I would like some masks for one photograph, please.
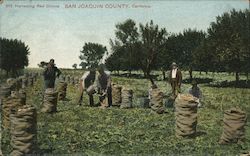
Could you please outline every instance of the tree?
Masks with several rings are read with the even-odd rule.
[[[190,79],[194,78],[193,77],[192,73],[193,71],[193,63],[194,61],[193,56],[196,49],[201,43],[205,38],[206,35],[205,32],[201,31],[194,30],[188,29],[183,31],[183,41],[182,45],[183,47],[183,51],[180,59],[181,59],[182,66],[189,70]]]
[[[120,70],[125,70],[129,69],[127,67],[128,58],[126,54],[127,53],[124,53],[123,47],[115,46],[111,46],[111,50],[112,52],[106,60],[105,63],[107,68],[112,71],[117,71],[118,75]]]
[[[250,12],[249,10],[241,11],[237,11],[233,9],[233,10],[228,13],[224,13],[223,15],[216,17],[216,22],[212,22],[208,31],[208,39],[207,39],[209,46],[209,51],[214,53],[216,55],[217,61],[226,71],[231,72],[235,72],[236,77],[236,82],[240,81],[239,80],[239,76],[240,72],[249,72],[249,61],[250,63],[249,54],[250,45],[249,40],[249,18]]]
[[[82,62],[78,65],[81,66],[81,69],[87,69],[87,65],[88,66],[86,62]]]
[[[153,79],[150,74],[152,69],[156,69],[158,64],[157,65],[158,59],[158,55],[164,51],[164,45],[166,38],[168,34],[164,28],[161,29],[151,21],[145,25],[141,24],[139,26],[139,32],[137,32],[138,28],[137,29],[136,24],[133,20],[129,19],[122,23],[116,25],[116,39],[110,42],[111,46],[111,50],[112,52],[106,61],[106,65],[110,68],[121,70],[121,69],[125,70],[129,70],[131,72],[132,69],[140,69],[144,72],[144,76],[150,80],[153,85],[154,83]]]
[[[0,55],[1,55],[0,60],[0,68],[6,71],[7,72],[7,76],[11,71],[12,76],[17,76],[17,72],[27,66],[28,66],[28,62],[29,48],[26,44],[21,41],[16,39],[10,39],[0,38],[0,50],[1,48]]]
[[[166,59],[170,61],[170,63],[173,62],[177,62],[181,68],[185,68],[184,69],[189,71],[190,77],[191,80],[193,77],[192,73],[193,69],[193,62],[195,61],[193,58],[193,56],[197,47],[198,47],[205,38],[205,32],[190,29],[186,29],[181,33],[176,34],[172,34],[167,40],[165,46],[167,51],[165,55],[161,56],[162,59]]]
[[[140,56],[140,59],[138,59],[139,66],[142,70],[147,78],[151,81],[152,84],[154,84],[153,78],[152,78],[150,74],[152,69],[156,68],[156,64],[157,60],[159,54],[163,52],[164,48],[164,45],[166,41],[166,38],[168,34],[165,28],[159,28],[158,25],[155,25],[152,20],[150,22],[145,24],[146,25],[140,24],[140,40],[137,44],[136,42],[137,51],[137,55]]]
[[[71,66],[75,69],[77,69],[77,64],[75,63]]]
[[[85,43],[85,45],[83,47],[82,51],[79,52],[81,53],[79,57],[82,61],[83,62],[79,65],[82,66],[82,68],[85,64],[86,66],[87,67],[97,67],[103,57],[106,52],[107,54],[107,48],[104,46],[100,44],[96,43],[92,43],[88,42],[90,43]]]
[[[214,71],[218,70],[219,65],[218,65],[219,63],[216,57],[215,53],[209,51],[209,46],[208,42],[210,42],[206,39],[204,39],[201,43],[195,50],[192,57],[193,57],[193,65],[195,70],[208,72],[209,71]]]
[[[112,39],[110,43],[112,52],[113,53],[115,53],[117,51],[124,56],[122,60],[121,59],[120,67],[123,66],[123,68],[127,68],[127,69],[129,72],[129,76],[131,75],[131,71],[135,68],[137,64],[136,61],[135,62],[137,56],[135,50],[134,45],[138,40],[138,33],[137,29],[136,24],[133,20],[129,19],[127,19],[127,20],[121,23],[116,24],[115,28],[116,26],[115,35],[116,37],[113,42]],[[112,56],[116,56],[116,54]]]

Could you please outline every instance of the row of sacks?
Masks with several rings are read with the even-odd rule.
[[[11,86],[11,90],[17,90],[21,88],[25,88],[29,86],[33,86],[34,82],[36,81],[38,77],[38,73],[26,73],[25,75],[17,77],[18,78],[8,78],[6,82],[7,84],[7,85]]]
[[[127,88],[114,84],[112,86],[112,105],[115,106],[122,108],[132,108],[133,98],[133,90]]]
[[[177,137],[191,137],[196,135],[197,133],[196,129],[197,123],[198,99],[189,94],[179,94],[177,98],[176,98],[174,102],[175,112],[175,131]],[[246,122],[247,116],[246,118],[246,113],[239,109],[233,108],[226,111],[224,117],[223,124],[224,122],[224,129],[220,141],[221,144],[225,143],[238,141],[244,139],[244,127]],[[116,84],[112,84],[112,105],[122,108],[131,108],[133,101],[133,91],[125,87]],[[164,113],[165,111],[163,103],[164,93],[158,88],[153,88],[148,92],[150,93],[148,101],[148,105],[145,105],[146,108],[150,108],[156,112],[160,114]],[[56,111],[58,92],[53,89],[48,89],[45,91],[44,102],[44,112],[52,113]],[[88,88],[87,91],[92,92]]]
[[[114,106],[118,106],[121,108],[130,108],[132,107],[133,99],[133,92],[132,90],[122,86],[115,84],[113,84],[112,87],[112,105]],[[163,100],[164,96],[163,92],[159,89],[157,88],[153,88],[150,92],[149,98],[144,98],[142,102],[143,104],[144,102],[144,108],[150,108],[160,114],[164,113],[165,111],[164,107],[163,106]]]
[[[199,105],[198,99],[193,96],[189,94],[179,94],[177,98],[174,100],[175,114],[175,131],[177,137],[189,137],[196,136],[197,132],[196,129],[197,123],[197,119],[198,103]],[[223,132],[219,142],[220,144],[224,144],[232,142],[239,142],[244,140],[244,134],[245,130],[244,127],[246,124],[247,116],[245,112],[238,108],[232,108],[225,111],[224,115],[223,124]],[[155,87],[149,91],[149,98],[144,98],[144,108],[150,108],[159,114],[165,113],[165,109],[163,103],[164,94],[159,88]],[[112,85],[112,93],[113,105],[127,108],[132,106],[132,100],[132,91],[127,89],[122,89],[122,87],[118,85]],[[127,105],[127,101],[131,102]]]
[[[68,84],[74,85],[78,85],[80,81],[80,77],[76,76],[66,75],[60,75],[60,76],[59,80],[62,81],[66,82]]]
[[[2,116],[1,120],[3,128],[9,128],[10,124],[10,119],[9,121],[10,115],[10,111],[11,109],[19,106],[19,104],[24,105],[26,102],[26,91],[25,91],[27,86],[33,86],[33,83],[37,80],[38,74],[39,73],[26,73],[25,75],[15,78],[11,78],[7,79],[6,83],[1,85],[0,88],[0,99],[2,111],[1,116]]]
[[[197,135],[197,131],[196,128],[198,120],[197,117],[198,103],[198,99],[189,94],[179,94],[175,100],[175,133],[177,137],[192,137]],[[219,143],[222,144],[232,143],[244,141],[245,131],[245,126],[247,121],[247,117],[246,113],[239,108],[232,108],[228,110],[227,109],[224,113],[223,124],[223,130]]]
[[[26,87],[29,86],[31,87],[37,79],[38,75],[38,73],[26,73],[25,75],[17,77],[18,78],[11,78],[7,79],[6,83],[1,85],[0,88],[0,94],[1,108],[2,114],[1,112],[2,118],[2,125],[5,129],[10,127],[10,114],[11,110],[16,108],[20,106],[21,105],[25,105],[26,101]]]
[[[4,130],[10,131],[10,136],[12,151],[10,154],[12,156],[21,156],[35,153],[36,149],[36,140],[37,132],[36,127],[37,123],[36,118],[36,110],[33,106],[29,105],[26,105],[26,94],[24,89],[20,89],[19,91],[11,91],[11,87],[6,85],[7,86],[2,86],[0,89],[0,98],[2,109],[2,126]]]

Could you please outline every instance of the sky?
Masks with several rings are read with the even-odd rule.
[[[0,37],[22,40],[30,48],[29,63],[29,67],[36,67],[39,62],[48,60],[54,58],[57,66],[63,68],[71,68],[74,63],[80,64],[79,54],[85,42],[89,42],[100,43],[110,49],[109,40],[115,38],[115,25],[124,21],[129,18],[134,20],[137,24],[141,23],[144,24],[152,20],[162,28],[166,28],[169,33],[178,33],[188,28],[206,31],[211,22],[216,21],[216,17],[233,9],[240,10],[249,9],[249,0],[164,0],[154,0],[134,1],[130,0],[124,1],[107,1],[103,0],[95,1],[80,0],[76,1],[64,0],[55,0],[51,1],[41,0],[4,0],[0,5]]]

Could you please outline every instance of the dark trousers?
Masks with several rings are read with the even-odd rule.
[[[179,87],[178,83],[176,79],[172,79],[171,82],[172,91],[172,95],[175,97],[177,97],[178,93],[180,93],[180,85]]]
[[[93,94],[88,94],[89,100],[89,104],[90,106],[94,106],[94,99]],[[81,105],[83,97],[83,92],[84,91],[80,92],[78,103],[80,105]]]

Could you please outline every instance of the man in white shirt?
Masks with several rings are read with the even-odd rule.
[[[171,85],[172,89],[172,95],[176,98],[178,94],[179,92],[180,94],[181,88],[180,90],[181,86],[182,78],[182,74],[180,70],[175,62],[173,62],[171,66],[171,70],[169,76],[169,81]]]
[[[78,104],[81,105],[83,96],[83,93],[85,90],[88,95],[89,97],[89,102],[90,106],[93,106],[94,105],[94,101],[93,94],[95,93],[94,88],[95,90],[94,84],[96,75],[96,71],[94,69],[90,69],[90,70],[85,72],[81,78],[80,81],[80,94]]]

